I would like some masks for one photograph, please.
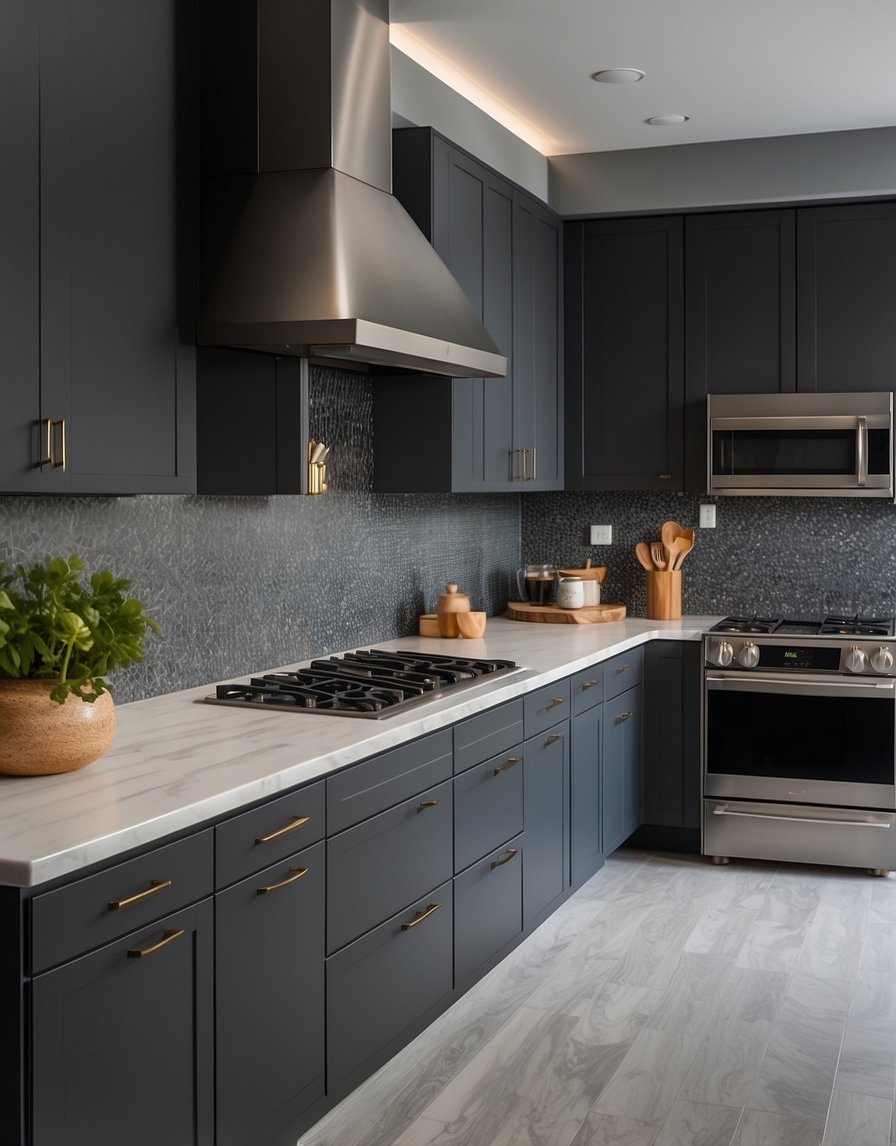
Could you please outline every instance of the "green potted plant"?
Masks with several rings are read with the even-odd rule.
[[[84,579],[85,562],[74,554],[67,561],[59,557],[11,569],[0,561],[0,773],[23,775],[51,774],[80,768],[106,752],[115,732],[115,712],[106,676],[142,659],[146,637],[160,628],[147,614],[141,602],[125,594],[131,582],[103,569]]]

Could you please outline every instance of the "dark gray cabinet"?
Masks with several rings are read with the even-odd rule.
[[[98,0],[87,6],[67,0],[16,0],[0,14],[4,94],[0,133],[9,178],[3,181],[2,321],[12,395],[0,416],[0,489],[28,493],[189,492],[195,485],[195,363],[191,341],[194,318],[191,124],[196,121],[188,73],[193,47],[189,8],[172,0],[139,0],[127,5]]]
[[[566,489],[683,489],[683,227],[681,217],[573,221],[565,223],[565,361]]]
[[[601,832],[601,748],[603,685],[603,665],[597,665],[573,676],[571,680],[572,706],[570,764],[570,871],[572,888],[578,887],[604,865]]]
[[[569,680],[534,691],[525,697],[527,738],[524,743],[524,790],[525,830],[523,856],[524,915],[527,929],[536,926],[552,912],[566,894],[569,884]]]
[[[602,719],[601,762],[601,830],[603,855],[608,855],[622,844],[640,826],[642,810],[642,685],[644,662],[644,649],[640,646],[610,659],[604,664],[604,701]]]
[[[644,723],[643,824],[680,829],[698,830],[700,826],[700,699],[701,644],[675,641],[652,641],[646,646],[644,676]]]
[[[561,222],[547,207],[428,128],[408,128],[393,132],[393,189],[466,292],[509,365],[506,378],[446,380],[411,376],[377,379],[374,388],[375,487],[380,491],[461,492],[562,489],[560,330],[561,286]]]
[[[475,863],[454,878],[454,978],[456,991],[463,991],[496,963],[523,934],[523,866],[524,838],[521,834]]]

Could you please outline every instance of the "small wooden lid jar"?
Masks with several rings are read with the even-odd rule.
[[[440,595],[437,606],[437,618],[440,637],[458,637],[459,629],[456,614],[462,612],[470,612],[470,604],[469,597],[458,592],[458,584],[449,582],[446,586],[446,592]]]

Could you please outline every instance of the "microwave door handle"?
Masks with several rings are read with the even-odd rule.
[[[857,483],[860,488],[866,486],[868,473],[868,435],[867,418],[860,415],[857,419]]]

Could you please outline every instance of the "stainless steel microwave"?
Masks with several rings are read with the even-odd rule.
[[[790,496],[840,496],[894,498],[893,394],[884,392],[853,393],[723,394],[708,396],[707,419],[708,445],[708,493],[719,495]]]

